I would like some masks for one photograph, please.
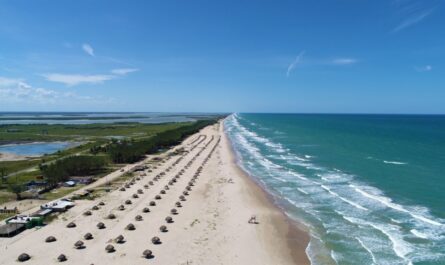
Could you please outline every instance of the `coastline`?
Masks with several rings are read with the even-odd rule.
[[[305,229],[303,225],[296,220],[292,219],[285,214],[284,210],[275,203],[274,195],[270,194],[264,187],[239,165],[238,160],[230,139],[223,129],[223,134],[226,139],[226,144],[231,156],[231,160],[233,165],[240,176],[245,179],[246,184],[252,191],[252,195],[273,213],[271,219],[279,234],[285,235],[287,247],[291,254],[294,264],[311,264],[306,252],[306,249],[310,240],[310,235]],[[274,248],[273,243],[268,247]],[[263,231],[263,233],[267,233],[267,231]],[[224,122],[220,123],[224,125]]]
[[[274,204],[268,194],[238,167],[228,139],[223,130],[222,122],[205,128],[172,149],[184,148],[189,152],[174,155],[168,160],[162,155],[164,162],[156,161],[149,164],[153,171],[137,173],[138,179],[124,191],[120,191],[118,187],[101,197],[91,200],[78,200],[75,207],[60,215],[46,226],[27,230],[12,238],[0,238],[0,264],[13,264],[19,255],[24,252],[30,255],[32,259],[26,264],[56,264],[58,255],[63,254],[67,256],[69,264],[146,264],[147,260],[140,255],[146,249],[153,251],[153,257],[148,261],[152,264],[227,264],[234,265],[257,264],[293,264],[306,265],[310,264],[305,252],[309,235],[299,228]],[[179,214],[171,214],[171,210],[195,173],[202,164],[203,169],[181,207],[177,207]],[[121,175],[121,169],[84,188],[93,188]],[[186,170],[175,184],[169,184],[169,180],[182,169]],[[77,240],[84,240],[85,248],[78,250],[72,246]],[[121,233],[125,238],[125,244],[116,244],[113,239]],[[163,177],[144,189],[144,185],[162,173]],[[169,187],[159,200],[153,199],[167,184]],[[111,243],[117,251],[109,254],[103,249]],[[160,237],[162,244],[153,244],[149,239],[154,236]],[[248,219],[256,214],[259,224],[249,224]],[[43,243],[48,236],[54,236],[58,240],[53,243]],[[126,171],[138,164],[145,163],[152,158],[124,167]],[[92,240],[85,241],[83,235],[90,232],[94,235]],[[135,224],[136,232],[125,229],[129,223]],[[168,232],[159,232],[160,225],[167,225]],[[105,229],[98,229],[95,225],[99,222],[105,223]],[[165,222],[166,215],[174,218],[172,223]],[[69,222],[75,222],[76,228],[66,228]],[[112,220],[107,218],[110,213],[116,214],[116,218]],[[149,207],[151,212],[145,213],[141,210],[145,207]],[[104,202],[98,209],[92,210],[99,202]],[[93,213],[89,216],[83,215],[88,209]],[[134,220],[137,215],[143,216],[141,221]],[[117,209],[121,204],[126,206],[123,211]],[[156,201],[156,206],[148,205],[150,201]],[[133,202],[128,205],[123,202],[129,199]],[[183,157],[179,164],[172,163]],[[138,198],[132,197],[135,193],[139,194]],[[143,189],[142,195],[137,191]]]

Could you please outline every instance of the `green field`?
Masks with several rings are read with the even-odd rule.
[[[190,124],[190,122],[184,123],[175,123],[153,124],[131,123],[96,124],[76,125],[63,125],[59,124],[53,125],[38,124],[22,125],[0,125],[0,144],[17,143],[40,141],[81,141],[103,139],[109,139],[113,137],[121,138],[120,137],[136,138],[136,139],[149,137],[155,134],[163,131],[180,127],[186,124]]]

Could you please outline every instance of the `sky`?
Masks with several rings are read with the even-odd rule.
[[[172,112],[281,112],[314,113],[424,113],[445,114],[445,0],[304,0],[283,1],[279,0],[171,1],[167,0],[133,1],[59,0],[0,0],[0,111],[101,111]]]

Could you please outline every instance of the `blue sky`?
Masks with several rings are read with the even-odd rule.
[[[150,1],[48,1],[2,0],[0,4],[0,111],[139,111],[254,112],[392,113],[445,113],[445,26],[444,0],[403,0],[247,1],[243,0],[213,1],[206,0]]]

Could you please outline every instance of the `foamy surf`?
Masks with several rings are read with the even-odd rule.
[[[226,130],[232,142],[240,163],[248,173],[263,184],[267,189],[287,202],[286,210],[289,216],[299,219],[310,227],[312,239],[307,252],[313,264],[327,264],[335,259],[337,264],[350,264],[351,260],[359,260],[364,264],[398,264],[403,265],[421,262],[428,264],[439,264],[438,260],[445,262],[445,258],[440,251],[445,245],[445,233],[444,220],[431,214],[428,208],[418,205],[408,205],[391,198],[377,188],[359,180],[360,176],[345,173],[340,166],[329,166],[317,162],[324,157],[317,155],[306,155],[298,149],[311,148],[311,152],[320,147],[317,143],[301,144],[290,146],[285,142],[292,134],[280,128],[283,133],[278,136],[274,132],[278,129],[262,124],[260,120],[255,120],[255,128],[249,128],[249,119],[235,115],[226,119]],[[388,160],[386,164],[410,165],[404,162]],[[371,156],[364,155],[360,157],[369,161]],[[255,130],[259,127],[267,128],[267,130]]]

